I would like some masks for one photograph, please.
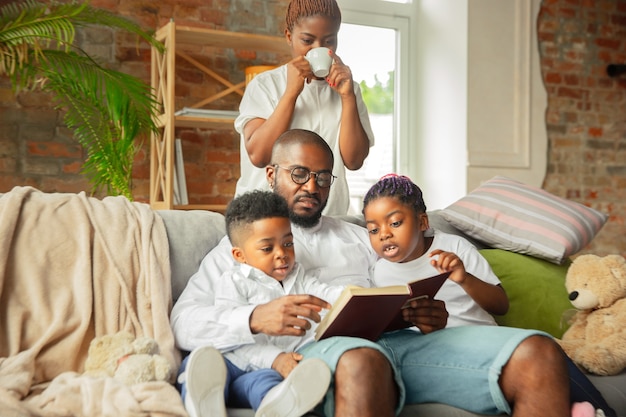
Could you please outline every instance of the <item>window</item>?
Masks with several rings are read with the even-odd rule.
[[[372,128],[375,138],[375,145],[370,149],[370,153],[362,168],[357,171],[347,171],[347,177],[350,189],[350,213],[360,213],[363,196],[371,186],[383,175],[395,171],[394,144],[395,131],[394,126],[394,80],[396,67],[395,30],[362,25],[348,24],[343,24],[340,32],[338,54],[352,70],[354,80],[360,84],[365,102],[368,108]]]
[[[346,171],[351,194],[350,214],[361,213],[363,195],[382,176],[391,172],[399,172],[399,151],[402,139],[408,134],[401,114],[407,111],[407,106],[402,104],[409,98],[403,96],[401,92],[407,90],[400,87],[404,83],[402,67],[409,64],[401,60],[402,39],[408,39],[408,18],[386,17],[374,13],[343,11],[343,22],[339,35],[338,54],[352,70],[354,80],[360,84],[370,115],[370,120],[375,137],[375,146],[371,148],[363,167],[357,171]]]
[[[378,0],[338,0],[342,12],[343,24],[390,29],[395,32],[394,44],[389,45],[389,49],[395,49],[393,144],[392,162],[395,172],[408,176],[417,183],[428,197],[427,206],[432,209],[445,207],[467,193],[467,104],[468,62],[467,58],[468,32],[468,2],[453,0],[408,1],[402,2]],[[348,57],[348,51],[342,50],[342,42],[347,42],[346,36],[340,35],[338,52],[348,65],[356,67]],[[365,51],[368,45],[375,43],[373,38],[362,38],[354,51]],[[362,195],[352,198],[359,202],[351,211],[360,213],[360,202]]]

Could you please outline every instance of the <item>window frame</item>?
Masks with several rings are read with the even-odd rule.
[[[409,140],[410,136],[410,114],[415,112],[412,108],[416,103],[411,101],[412,82],[409,76],[411,59],[410,50],[410,34],[412,9],[410,4],[395,3],[382,0],[342,0],[338,2],[342,11],[342,22],[351,24],[393,29],[396,33],[396,51],[394,95],[394,105],[393,158],[392,165],[397,173],[410,173],[410,155],[414,154]]]

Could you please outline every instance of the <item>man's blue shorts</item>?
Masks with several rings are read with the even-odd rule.
[[[375,343],[362,339],[346,337],[335,337],[312,343],[298,350],[306,357],[317,357],[323,359],[334,373],[338,360],[343,353],[349,350],[364,347],[369,347],[382,352],[391,362],[400,395],[397,411],[399,413],[405,404],[410,404],[434,402],[446,404],[481,414],[510,414],[511,410],[499,386],[501,370],[519,344],[529,336],[536,335],[551,336],[540,331],[494,326],[466,326],[441,330],[425,335],[409,329],[386,333]],[[334,385],[331,385],[323,406],[324,415],[334,416]]]
[[[481,414],[511,414],[511,409],[499,386],[499,380],[502,369],[520,343],[530,336],[540,335],[552,338],[549,334],[538,331],[496,326],[463,326],[436,331],[426,335],[409,330],[403,330],[384,334],[378,342],[392,359],[394,366],[402,376],[406,394],[406,404],[427,403],[442,403]]]

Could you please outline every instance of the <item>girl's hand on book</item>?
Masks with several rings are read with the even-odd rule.
[[[258,305],[253,311],[250,317],[250,328],[253,334],[263,333],[271,336],[286,335],[303,336],[311,326],[310,320],[315,322],[319,322],[321,318],[319,314],[320,310],[330,308],[330,304],[320,298],[310,295],[287,295],[271,301],[265,304]]]
[[[403,309],[402,312],[404,320],[412,323],[419,328],[422,333],[426,334],[446,327],[449,314],[446,309],[444,301],[422,298],[410,301],[409,306]]]

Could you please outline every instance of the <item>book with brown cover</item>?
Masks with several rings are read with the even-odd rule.
[[[450,271],[435,276],[410,282],[408,284],[382,287],[367,288],[352,286],[346,287],[317,327],[315,331],[315,339],[319,340],[334,336],[349,336],[363,338],[374,341],[379,338],[382,333],[413,326],[412,324],[403,320],[401,310],[411,300],[424,297],[433,298],[450,274]]]

